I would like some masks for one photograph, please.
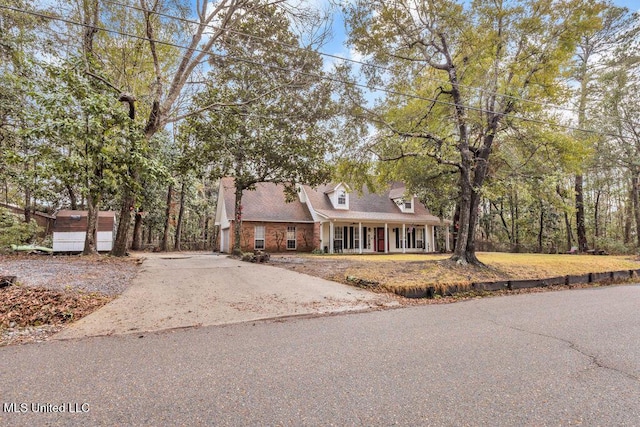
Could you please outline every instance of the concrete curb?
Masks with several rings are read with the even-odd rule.
[[[479,291],[483,291],[492,292],[502,290],[514,290],[553,286],[569,286],[577,284],[599,283],[603,283],[628,280],[635,277],[640,277],[640,269],[634,270],[626,270],[603,272],[591,273],[580,275],[568,275],[541,279],[497,281],[491,282],[475,282],[468,285],[452,285],[441,291],[436,291],[436,287],[428,286],[421,288],[399,289],[393,291],[399,295],[408,298],[433,298],[437,295],[444,296],[453,296],[460,292]]]

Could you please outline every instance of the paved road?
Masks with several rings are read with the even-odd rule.
[[[334,282],[263,264],[253,264],[214,254],[193,253],[185,255],[147,254],[141,270],[134,280],[132,286],[110,304],[75,323],[57,335],[58,339],[80,338],[88,336],[113,335],[199,326],[216,325],[287,316],[364,310],[399,303],[391,297],[370,292]]]
[[[91,338],[0,348],[0,403],[6,411],[7,403],[26,404],[27,413],[0,413],[0,425],[340,425],[438,425],[543,426],[547,425],[632,426],[640,424],[640,286],[625,286],[490,298],[448,305],[414,307],[326,317],[257,322],[154,333]],[[29,413],[31,403],[51,405],[69,404],[80,413]]]

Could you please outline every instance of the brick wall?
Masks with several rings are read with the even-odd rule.
[[[265,226],[265,251],[273,253],[294,251],[303,252],[310,252],[314,249],[319,247],[320,236],[319,235],[319,224],[309,223],[276,223],[254,222],[247,221],[242,223],[241,247],[244,252],[252,252],[255,248],[255,226]],[[287,249],[287,230],[290,226],[296,228],[296,249]],[[230,248],[233,248],[233,226],[232,224],[230,235]]]

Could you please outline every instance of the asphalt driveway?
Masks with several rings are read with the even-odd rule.
[[[373,308],[398,304],[391,296],[379,294],[268,265],[242,262],[223,255],[211,254],[147,254],[141,270],[130,287],[118,298],[99,310],[71,325],[53,338],[66,339],[94,336],[127,334],[170,329],[226,324],[282,317],[368,310]]]

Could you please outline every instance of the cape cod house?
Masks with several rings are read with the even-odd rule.
[[[285,202],[284,186],[271,183],[256,184],[256,189],[243,192],[241,217],[242,223],[241,246],[244,252],[260,249],[272,252],[323,250],[330,253],[401,253],[432,252],[449,249],[449,221],[442,221],[431,213],[416,197],[407,196],[405,185],[398,183],[391,185],[385,193],[357,192],[344,183],[330,184],[314,188],[304,185],[298,186],[298,198],[292,202]],[[215,224],[220,227],[220,251],[230,253],[233,247],[233,237],[235,196],[234,179],[226,177],[220,181]],[[443,249],[436,245],[436,231],[443,233],[445,243]]]

